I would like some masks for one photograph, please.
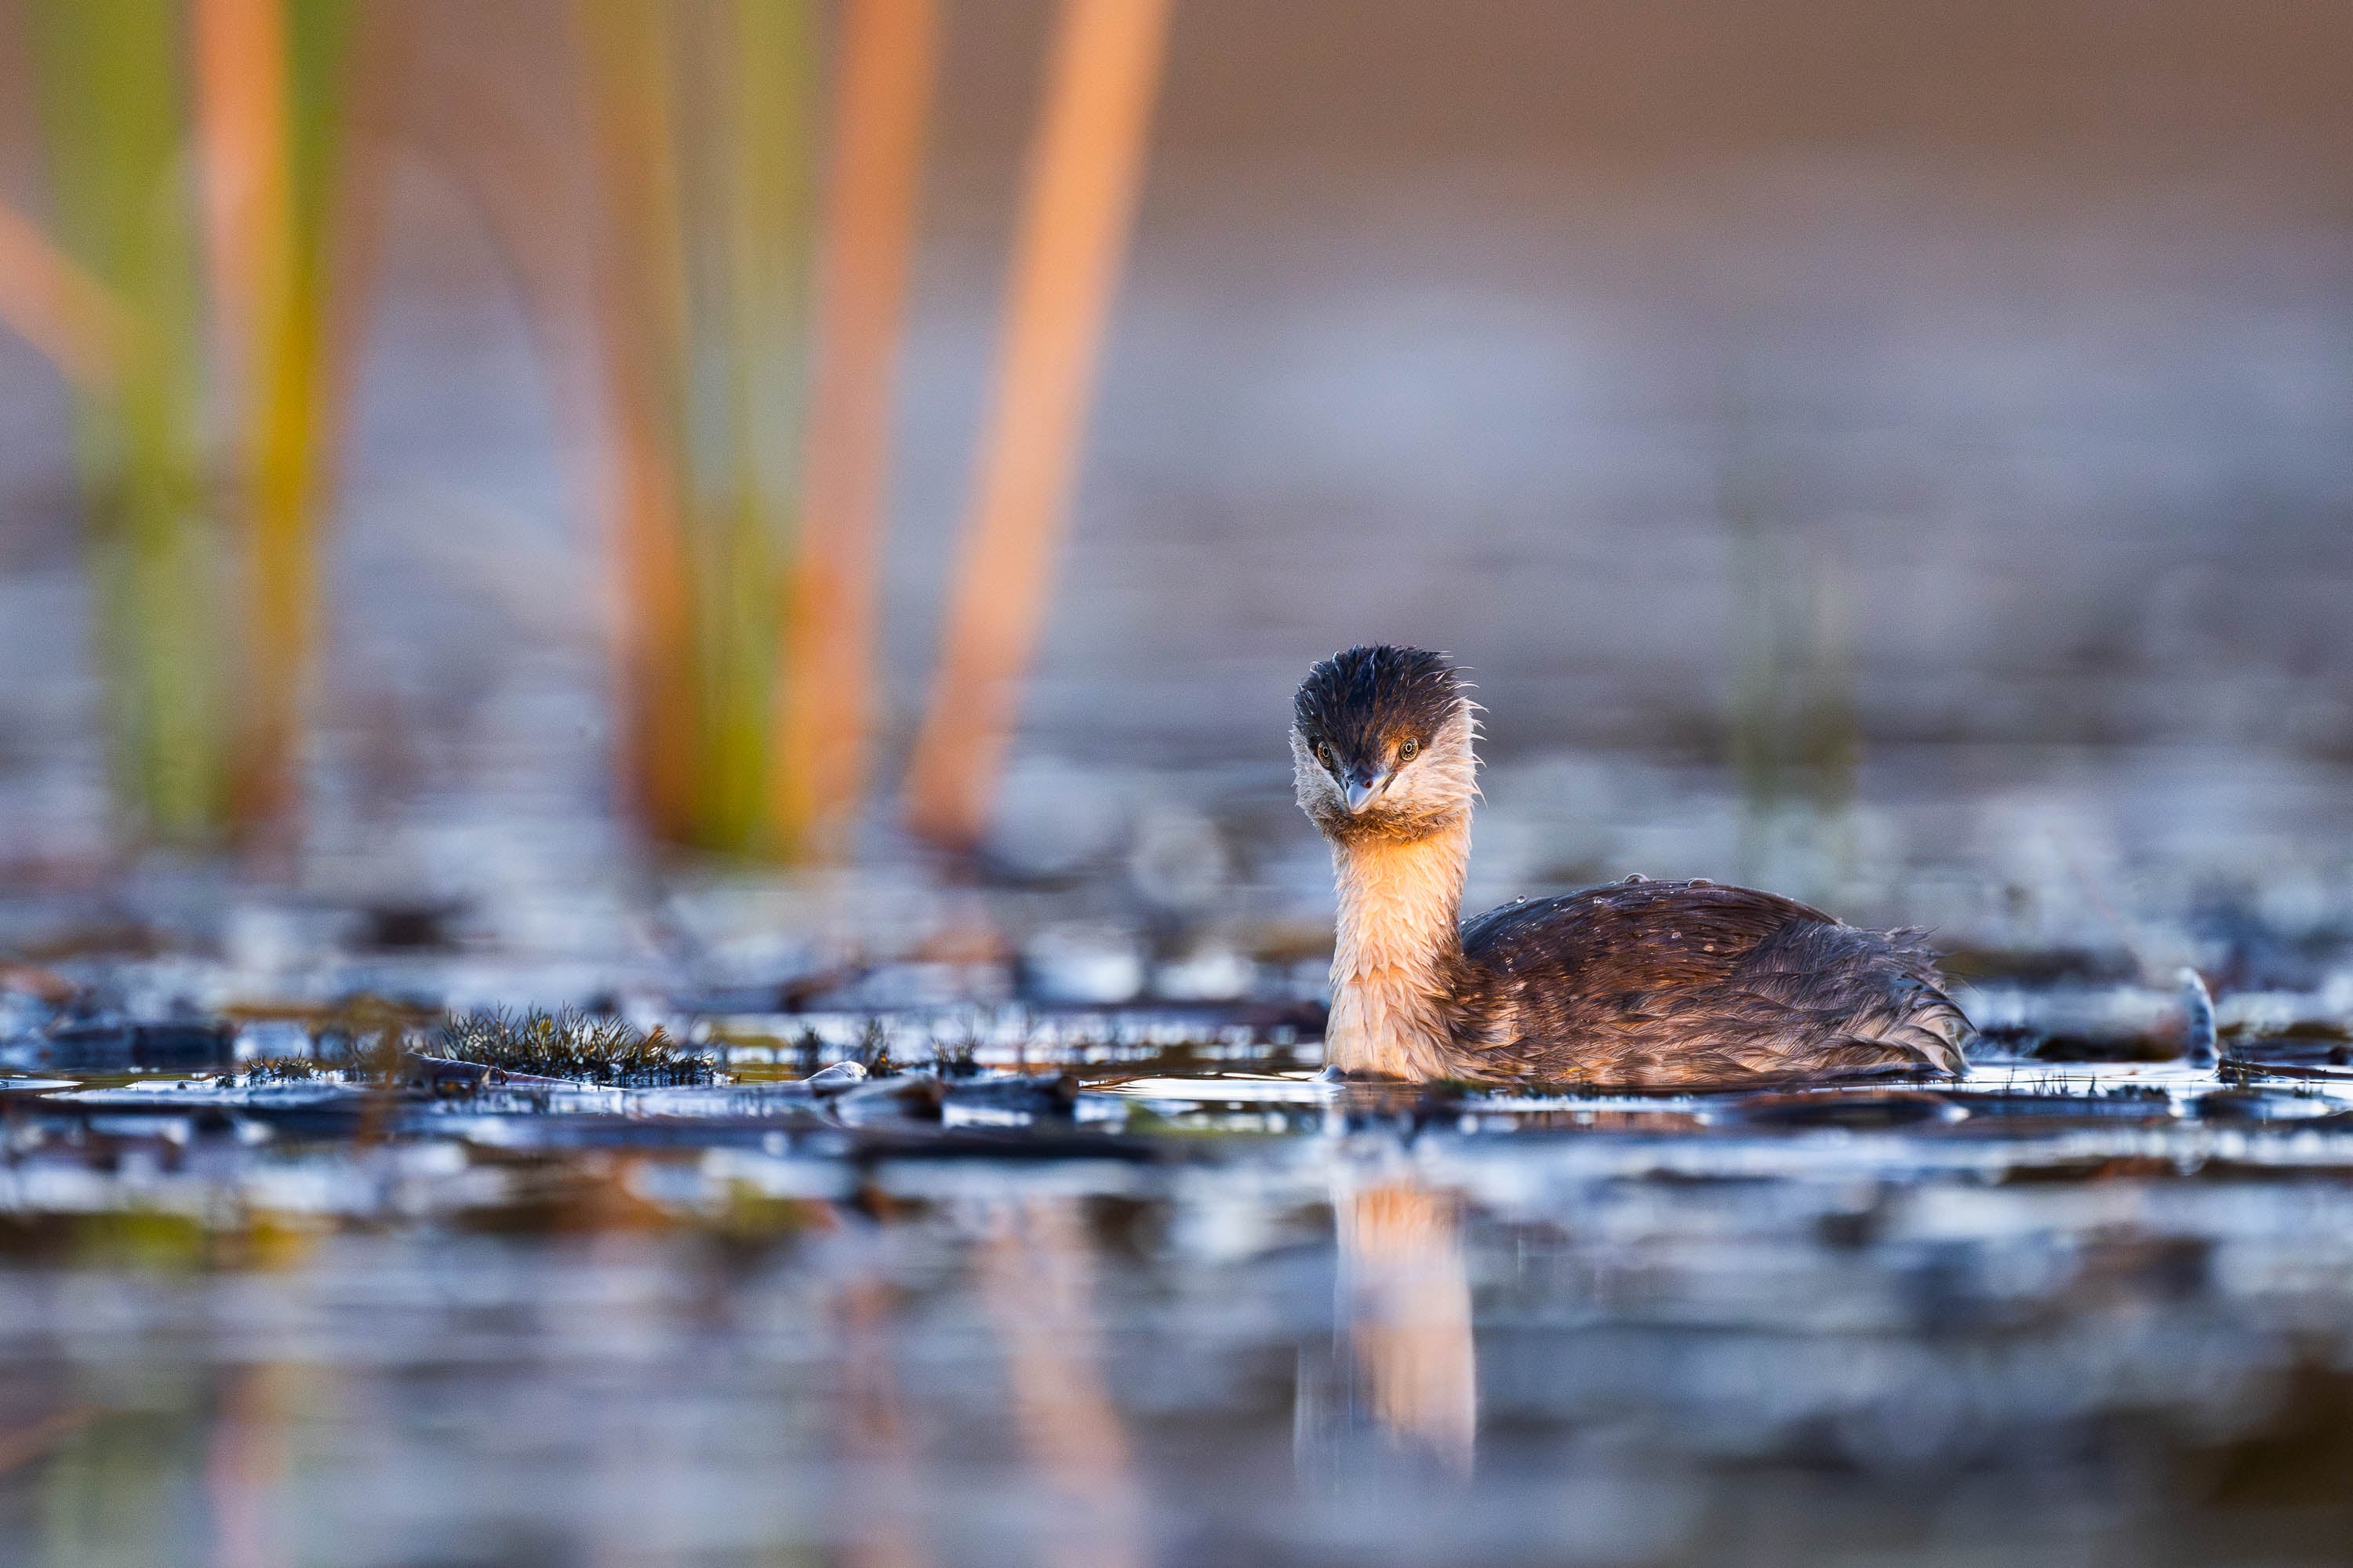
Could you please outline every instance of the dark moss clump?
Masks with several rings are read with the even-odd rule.
[[[401,1030],[388,1029],[357,1037],[329,1034],[319,1036],[316,1054],[309,1056],[269,1056],[253,1058],[238,1063],[231,1073],[235,1082],[248,1087],[329,1080],[379,1087],[399,1077],[404,1059],[411,1048],[409,1034]]]
[[[236,1076],[247,1086],[257,1086],[313,1081],[330,1075],[335,1069],[312,1058],[286,1056],[255,1058],[238,1065]]]
[[[942,1079],[976,1077],[983,1071],[977,1058],[979,1043],[976,1037],[969,1034],[962,1041],[952,1044],[942,1044],[937,1047],[931,1066],[935,1075]]]
[[[519,1016],[505,1012],[450,1016],[424,1048],[427,1054],[496,1068],[506,1073],[564,1078],[590,1084],[638,1087],[707,1084],[714,1077],[715,1061],[711,1054],[682,1046],[659,1027],[643,1033],[618,1018],[565,1012],[552,1014],[535,1010]]]
[[[897,1075],[902,1070],[892,1058],[889,1049],[887,1031],[879,1018],[868,1018],[859,1044],[850,1058],[865,1067],[871,1079]]]

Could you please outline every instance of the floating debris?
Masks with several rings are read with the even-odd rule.
[[[189,1070],[225,1065],[233,1057],[233,1033],[227,1025],[210,1021],[131,1022],[127,1021],[90,1021],[62,1023],[21,1037],[0,1047],[0,1065],[20,1068],[39,1067],[91,1071],[125,1070]]]
[[[847,1061],[834,1064],[809,1076],[806,1081],[811,1092],[822,1096],[836,1095],[865,1083],[868,1077],[867,1068],[858,1062]]]

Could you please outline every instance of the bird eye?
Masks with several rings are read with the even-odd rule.
[[[1316,749],[1316,757],[1327,771],[1337,771],[1337,761],[1335,752],[1329,745],[1319,745]]]
[[[1418,740],[1408,739],[1398,747],[1398,758],[1400,763],[1411,761],[1418,754],[1420,748]]]

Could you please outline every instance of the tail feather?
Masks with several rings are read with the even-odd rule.
[[[1909,1004],[1887,1018],[1870,1020],[1865,1029],[1856,1031],[1857,1038],[1884,1048],[1893,1048],[1919,1060],[1921,1065],[1938,1075],[1957,1077],[1968,1073],[1966,1044],[1975,1032],[1959,1008],[1940,991],[1923,986],[1923,992],[1909,999]]]

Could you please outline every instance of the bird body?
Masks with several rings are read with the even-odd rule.
[[[1299,802],[1332,843],[1339,903],[1326,1059],[1344,1072],[1418,1079],[1572,1080],[1622,1086],[1697,1086],[1868,1075],[1949,1075],[1964,1071],[1968,1020],[1945,994],[1932,958],[1912,934],[1867,932],[1778,895],[1700,882],[1623,882],[1536,902],[1520,901],[1460,923],[1475,782],[1475,711],[1458,673],[1440,656],[1414,649],[1355,648],[1314,667],[1295,700],[1293,747]]]

